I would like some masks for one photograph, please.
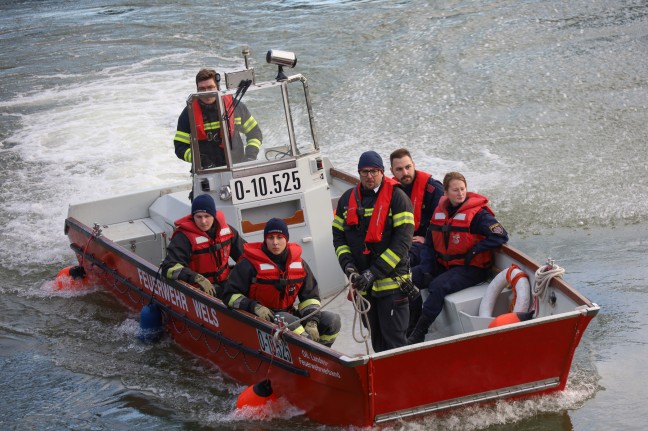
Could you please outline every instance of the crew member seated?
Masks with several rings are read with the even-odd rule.
[[[243,256],[231,270],[222,300],[232,308],[248,311],[267,321],[274,322],[276,315],[284,320],[292,331],[329,347],[334,343],[341,326],[340,316],[336,313],[320,310],[321,305],[318,284],[308,265],[301,257],[302,249],[297,243],[289,243],[289,232],[285,221],[273,217],[265,225],[263,242],[244,244]],[[296,299],[300,299],[296,309],[294,306]]]

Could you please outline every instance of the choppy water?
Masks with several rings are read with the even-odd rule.
[[[642,362],[648,353],[648,320],[644,311],[648,281],[648,166],[645,155],[648,113],[648,5],[643,1],[398,1],[290,0],[221,2],[122,1],[21,1],[0,3],[0,359],[0,426],[5,429],[323,429],[289,409],[280,417],[255,422],[232,412],[241,387],[173,345],[143,346],[135,340],[136,319],[105,294],[98,291],[80,295],[54,293],[49,284],[60,268],[74,263],[62,226],[69,203],[187,179],[187,166],[173,155],[172,140],[177,118],[199,67],[229,68],[241,64],[240,47],[249,44],[258,78],[269,79],[277,72],[264,64],[266,49],[278,48],[297,52],[297,70],[309,78],[324,153],[343,169],[352,170],[361,151],[374,148],[386,158],[395,147],[408,146],[420,167],[441,178],[449,169],[464,172],[472,189],[489,196],[500,220],[512,234],[511,242],[539,261],[550,256],[567,269],[566,279],[603,308],[586,333],[576,355],[566,392],[548,397],[471,409],[392,427],[396,429],[580,430],[643,429],[647,412]]]

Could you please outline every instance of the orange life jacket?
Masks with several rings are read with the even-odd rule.
[[[262,243],[245,243],[243,256],[254,266],[257,273],[249,286],[248,298],[253,299],[267,307],[273,310],[287,310],[292,307],[307,276],[301,257],[302,248],[296,243],[287,243],[288,255],[284,273],[278,267],[262,249]]]
[[[475,215],[483,208],[493,214],[492,210],[487,206],[488,198],[468,191],[466,200],[452,217],[449,217],[447,210],[450,201],[445,195],[441,198],[430,221],[430,226],[434,248],[436,252],[438,262],[447,268],[458,265],[464,265],[466,254],[471,251],[474,246],[485,237],[481,235],[470,233],[470,225]],[[487,251],[476,254],[469,265],[483,268],[491,267],[492,260],[492,251]]]
[[[204,119],[201,106],[199,99],[195,99],[192,104],[197,136],[198,140],[202,141],[208,138],[204,128]],[[235,116],[232,107],[232,98],[230,94],[222,97],[225,107],[225,111],[229,114],[228,119],[228,129],[230,137],[233,135],[235,124]],[[220,129],[221,142],[223,142],[222,129]]]
[[[230,255],[231,245],[234,235],[225,218],[223,212],[217,211],[215,221],[217,228],[215,239],[212,239],[207,233],[200,230],[193,221],[193,215],[190,214],[176,221],[176,232],[181,231],[190,241],[192,248],[192,253],[189,265],[190,269],[208,278],[212,283],[225,281],[229,274],[228,260]]]
[[[426,185],[432,174],[416,170],[414,182],[412,188],[410,199],[412,203],[414,212],[414,229],[415,233],[419,229],[421,218],[422,209],[425,193]]]

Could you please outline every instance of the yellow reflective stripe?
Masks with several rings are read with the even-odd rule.
[[[389,248],[388,248],[381,254],[380,258],[386,262],[390,267],[395,268],[398,263],[400,262],[401,258]]]
[[[309,299],[305,301],[299,303],[298,308],[299,312],[300,311],[309,306],[317,306],[318,308],[321,306],[321,302],[317,299],[313,298],[314,299]]]
[[[344,229],[343,226],[344,220],[336,214],[334,217],[332,224],[332,227],[341,231],[345,230]]]
[[[247,141],[246,147],[248,146],[252,146],[258,148],[256,149],[260,149],[261,143],[262,142],[257,139],[249,139],[251,140]]]
[[[166,277],[169,279],[173,279],[173,273],[182,269],[184,266],[178,263],[174,265],[167,270]]]
[[[204,124],[204,130],[207,131],[220,129],[220,122],[209,122]]]
[[[399,284],[395,281],[390,278],[386,278],[375,281],[372,290],[377,292],[389,290],[398,289],[399,288]]]
[[[176,131],[176,133],[174,137],[174,140],[188,144],[190,144],[190,134],[185,132],[180,131]]]
[[[254,117],[250,116],[243,126],[243,130],[245,134],[249,133],[251,130],[257,126],[257,122]],[[239,120],[239,125],[240,123],[240,118]]]
[[[298,335],[300,335],[305,332],[304,326],[300,325],[292,331]]]
[[[405,212],[398,213],[393,215],[392,218],[392,223],[393,227],[397,227],[406,224],[410,224],[414,225],[414,216],[412,212],[405,211]]]
[[[228,303],[229,308],[234,306],[232,305],[236,302],[235,301],[242,297],[244,297],[244,295],[239,293],[236,293],[232,295]]]
[[[369,216],[373,215],[374,208],[373,207],[371,208],[365,208],[364,211],[364,217],[371,217]]]
[[[241,117],[235,117],[234,122],[234,124],[240,126],[241,124]]]
[[[190,164],[192,161],[192,155],[191,148],[188,148],[185,152],[183,157],[185,161],[189,162]]]
[[[340,256],[346,253],[351,253],[351,250],[349,246],[347,245],[342,245],[336,248],[336,254],[339,260]]]
[[[337,337],[339,333],[340,332],[329,335],[320,335],[320,342],[324,342],[328,344],[332,343]]]

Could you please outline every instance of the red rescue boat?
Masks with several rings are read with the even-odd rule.
[[[511,289],[490,289],[487,282],[447,296],[444,309],[433,325],[424,343],[374,354],[366,344],[353,344],[351,318],[343,319],[343,332],[331,349],[246,313],[234,310],[191,285],[161,277],[158,269],[173,230],[173,221],[190,212],[189,192],[211,194],[229,221],[249,241],[260,241],[265,221],[271,217],[282,217],[290,227],[291,239],[303,245],[303,255],[318,278],[324,304],[347,316],[354,312],[346,297],[346,281],[338,264],[332,244],[331,224],[333,203],[358,179],[337,170],[319,150],[306,79],[300,74],[285,76],[282,68],[294,66],[296,59],[292,53],[269,51],[268,61],[280,67],[276,80],[257,83],[252,68],[225,74],[226,89],[214,92],[224,113],[223,97],[242,98],[265,132],[259,160],[233,163],[228,146],[226,166],[202,166],[196,150],[191,182],[70,206],[64,230],[79,261],[79,269],[96,284],[102,285],[135,312],[152,303],[160,309],[166,332],[184,348],[216,364],[227,375],[249,386],[269,378],[275,394],[302,410],[311,420],[325,424],[366,426],[423,415],[470,404],[564,390],[574,353],[589,322],[600,309],[560,278],[559,268],[550,262],[543,266],[507,245],[496,253],[494,275],[515,265],[527,275],[534,291],[535,315],[529,320],[488,328],[494,317],[508,313],[513,296]],[[498,296],[487,298],[493,309],[492,316],[479,315],[481,300],[492,291]],[[192,94],[186,102],[190,110],[198,94]],[[226,131],[229,123],[222,120],[221,127]],[[194,132],[193,149],[198,149]]]

